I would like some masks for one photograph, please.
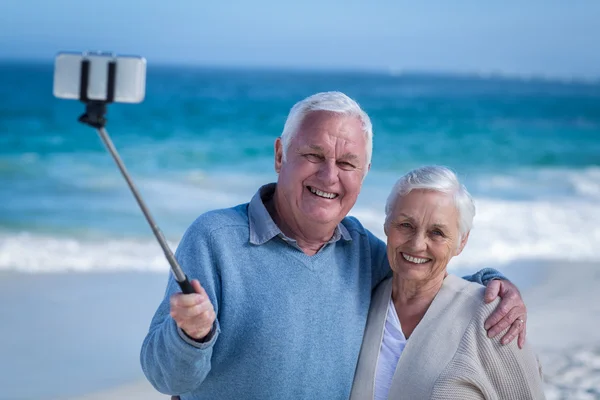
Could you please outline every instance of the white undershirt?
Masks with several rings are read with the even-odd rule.
[[[399,319],[392,300],[390,296],[387,313],[382,342],[378,359],[375,378],[375,400],[387,400],[389,391],[396,368],[401,354],[405,347],[407,341],[402,331]]]

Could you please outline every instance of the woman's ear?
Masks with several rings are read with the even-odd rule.
[[[461,241],[458,247],[455,255],[460,255],[468,241],[468,240],[470,232],[471,231],[467,232],[461,240]]]

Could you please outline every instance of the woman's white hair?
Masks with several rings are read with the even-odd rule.
[[[392,212],[397,201],[404,196],[416,189],[422,189],[451,194],[453,196],[455,205],[458,212],[458,220],[460,236],[459,243],[471,229],[476,211],[474,201],[464,185],[460,183],[455,173],[448,168],[441,166],[425,166],[410,171],[399,179],[394,186],[387,200],[385,210],[386,218],[385,223],[388,224]]]
[[[318,111],[323,111],[341,114],[347,116],[356,117],[360,119],[367,142],[366,148],[367,166],[371,163],[372,149],[372,124],[369,117],[360,107],[357,102],[341,92],[333,91],[328,92],[323,92],[312,95],[300,101],[293,106],[288,115],[281,137],[283,148],[283,160],[285,161],[287,153],[293,138],[297,133],[299,128],[308,113]],[[365,176],[368,169],[365,167]]]

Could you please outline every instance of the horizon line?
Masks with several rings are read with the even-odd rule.
[[[335,72],[340,73],[350,73],[380,75],[395,77],[413,77],[417,76],[440,77],[487,80],[499,80],[572,84],[600,85],[600,75],[594,77],[586,76],[567,76],[537,73],[515,73],[496,70],[483,71],[419,68],[373,67],[362,67],[352,66],[348,67],[334,66],[295,66],[280,64],[250,64],[246,65],[238,64],[227,64],[185,61],[173,61],[159,60],[151,63],[151,67],[168,68],[192,68],[218,70],[246,70],[296,72],[329,73]],[[36,57],[0,57],[0,63],[24,63],[52,65],[54,58]],[[132,54],[118,54],[123,56]]]

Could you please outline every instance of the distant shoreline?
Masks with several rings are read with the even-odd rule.
[[[514,73],[490,70],[491,71],[459,71],[427,69],[385,67],[377,68],[351,67],[346,68],[338,67],[275,65],[237,65],[182,62],[171,62],[163,60],[156,60],[148,59],[148,70],[177,69],[190,69],[202,71],[208,71],[249,72],[316,74],[349,74],[404,78],[408,79],[459,80],[466,80],[472,82],[482,81],[483,82],[492,81],[530,83],[535,84],[593,86],[600,85],[600,76],[566,76],[535,73]],[[20,58],[0,57],[0,65],[5,64],[52,66],[56,54],[49,54],[45,58]]]

